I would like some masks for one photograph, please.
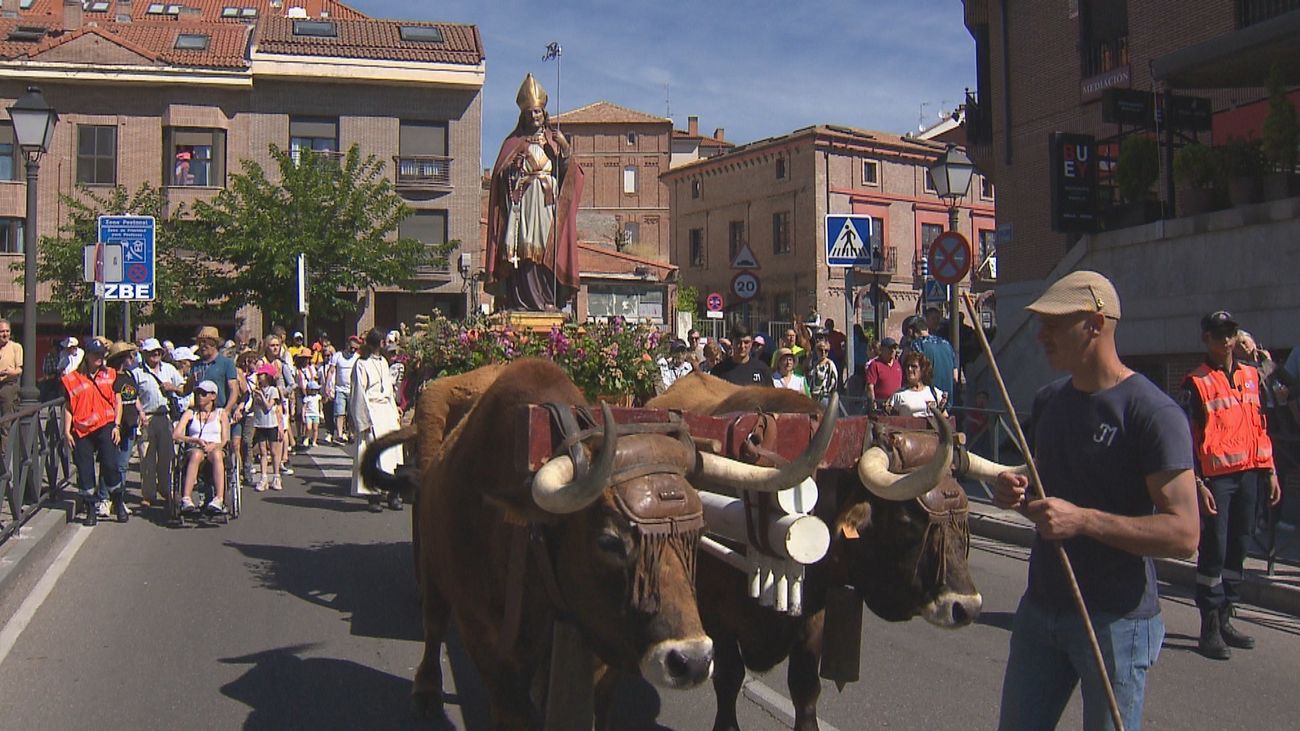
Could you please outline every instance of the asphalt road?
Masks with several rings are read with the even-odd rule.
[[[409,554],[409,512],[372,515],[346,495],[347,456],[332,447],[319,449],[319,468],[304,465],[282,493],[246,494],[244,516],[226,526],[172,530],[144,516],[79,531],[87,537],[0,665],[0,727],[46,729],[118,728],[143,729],[366,729],[423,728],[407,716],[408,685],[421,651],[419,614]],[[960,631],[943,631],[919,621],[891,625],[869,616],[864,627],[862,681],[840,691],[824,683],[820,717],[835,728],[994,728],[1011,615],[1025,582],[1025,552],[978,539],[970,559],[986,605],[978,624]],[[1148,687],[1146,729],[1298,728],[1300,701],[1294,689],[1300,662],[1300,619],[1247,610],[1243,625],[1260,639],[1260,648],[1222,664],[1204,660],[1194,652],[1197,614],[1184,595],[1167,591],[1163,611],[1170,634]],[[710,687],[662,695],[641,681],[623,687],[616,727],[623,729],[710,729],[714,704]],[[489,729],[484,698],[468,660],[454,643],[446,655],[449,707],[457,729]],[[748,684],[741,706],[742,726],[748,730],[789,728],[780,707],[785,691],[784,667]],[[1080,728],[1077,697],[1060,728]]]

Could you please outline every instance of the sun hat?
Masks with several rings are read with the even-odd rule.
[[[191,348],[183,346],[175,348],[172,352],[172,359],[175,361],[197,361],[198,357]]]
[[[117,357],[137,351],[137,347],[132,343],[121,341],[117,341],[110,346],[107,352],[106,359],[111,360]]]
[[[195,387],[195,391],[202,391],[215,394],[218,392],[218,387],[214,381],[206,379],[199,382]]]
[[[271,376],[276,376],[277,372],[274,366],[269,363],[262,363],[255,369],[254,374],[257,375],[261,375],[265,374]]]
[[[204,326],[199,329],[194,339],[196,343],[203,340],[211,340],[218,344],[222,341],[219,331],[216,327],[208,326]]]
[[[1051,285],[1032,303],[1026,307],[1028,311],[1043,315],[1065,315],[1083,312],[1100,313],[1109,318],[1118,320],[1121,316],[1120,300],[1114,285],[1103,275],[1094,271],[1080,270],[1066,275]]]
[[[776,350],[774,354],[774,361],[779,363],[782,357],[787,356],[794,357],[794,353],[791,349],[782,347]]]
[[[147,352],[160,351],[164,348],[158,339],[150,337],[144,340],[140,347],[140,352]]]

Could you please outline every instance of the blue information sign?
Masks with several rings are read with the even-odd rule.
[[[120,248],[121,272],[113,270],[111,280],[105,271],[103,295],[104,300],[131,301],[152,301],[155,297],[155,241],[156,223],[153,216],[99,216],[98,221],[99,240],[107,250],[111,247]]]
[[[870,268],[872,264],[871,227],[871,217],[866,215],[844,214],[832,215],[828,214],[825,218],[826,265],[836,267],[861,267]]]

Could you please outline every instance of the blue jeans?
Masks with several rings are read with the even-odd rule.
[[[119,472],[121,479],[117,488],[112,492],[120,492],[125,486],[125,481],[132,449],[135,443],[135,435],[127,436],[124,432],[116,446]],[[103,502],[110,499],[109,488],[105,483],[102,473],[98,488],[98,501]]]
[[[122,488],[122,474],[119,468],[120,460],[116,445],[112,441],[111,436],[113,425],[108,424],[83,437],[73,437],[73,460],[77,469],[77,482],[79,493],[82,499],[87,502],[97,499],[97,479],[95,469],[97,461],[100,471],[99,477],[105,485],[105,494]]]
[[[1077,684],[1082,684],[1083,726],[1089,731],[1114,728],[1106,698],[1082,621],[1072,609],[1067,611],[1046,609],[1024,596],[1013,621],[1009,655],[1003,685],[999,729],[1003,731],[1054,730]],[[1160,616],[1129,620],[1113,613],[1093,612],[1092,619],[1126,730],[1136,731],[1140,728],[1147,671],[1155,664],[1166,631]]]

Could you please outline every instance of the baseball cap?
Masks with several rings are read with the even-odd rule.
[[[1091,313],[1098,312],[1109,318],[1118,320],[1121,316],[1120,300],[1114,285],[1103,275],[1094,271],[1080,270],[1066,275],[1051,285],[1032,303],[1024,309],[1041,315],[1063,315],[1084,312]]]
[[[218,392],[216,383],[211,380],[206,379],[199,382],[195,387],[195,391],[202,391],[214,394]]]
[[[78,338],[69,336],[62,341],[62,347],[67,348],[77,347],[79,344]]]
[[[85,345],[84,350],[87,354],[102,355],[106,354],[108,350],[107,346],[103,341],[96,338],[92,338]]]
[[[679,339],[674,339],[671,343],[670,352],[676,353],[677,352],[685,352],[689,350],[689,348],[685,342]]]
[[[889,348],[898,346],[898,342],[894,338],[890,337],[886,337],[881,340],[880,345],[881,348]]]
[[[141,352],[149,352],[162,350],[163,347],[159,340],[151,337],[144,340],[140,348]]]
[[[760,334],[755,336],[752,340],[756,343],[766,345],[766,340],[764,336]]]
[[[191,348],[184,346],[178,346],[172,352],[172,358],[176,361],[197,361],[198,357]]]
[[[302,338],[304,337],[303,333],[299,331],[295,331],[292,335],[292,338],[296,339],[298,338]]]
[[[1239,324],[1228,311],[1220,310],[1204,316],[1201,320],[1201,332],[1216,332],[1235,331],[1239,329]]]

